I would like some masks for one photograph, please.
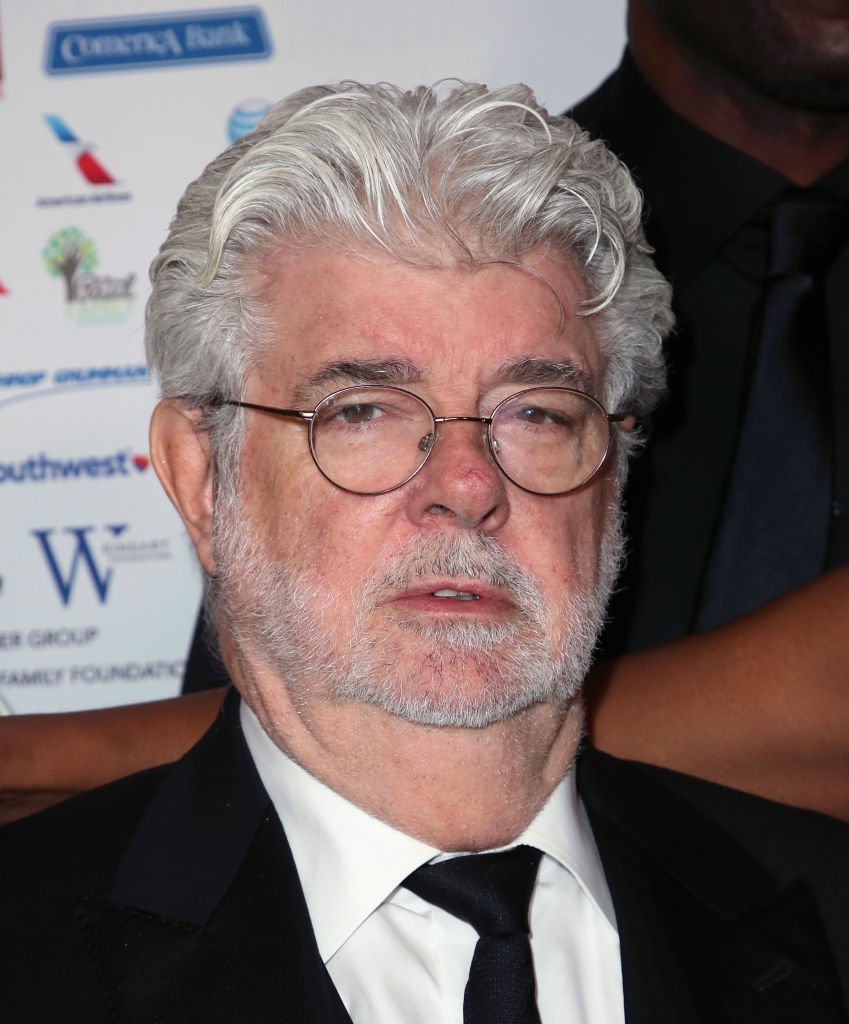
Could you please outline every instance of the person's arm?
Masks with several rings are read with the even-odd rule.
[[[12,821],[85,790],[141,769],[176,760],[199,738],[212,722],[220,706],[225,689],[218,689],[174,699],[89,711],[0,717],[0,822]]]
[[[749,616],[714,631],[602,664],[595,667],[588,687],[590,736],[594,745],[615,755],[678,770],[766,797],[849,820],[849,567],[845,567],[781,598]]]
[[[713,632],[601,664],[594,669],[588,685],[590,737],[596,746],[616,755],[668,767],[761,795],[849,819],[849,566],[831,574],[749,616]],[[0,718],[0,820],[12,820],[80,791],[148,766],[176,759],[202,734],[216,714],[224,691],[216,690],[171,700],[90,712]]]

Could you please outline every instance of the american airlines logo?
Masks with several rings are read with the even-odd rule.
[[[118,183],[108,167],[95,153],[95,144],[80,137],[63,117],[55,113],[44,114],[44,121],[68,158],[69,163],[74,165],[79,174],[89,187],[85,192],[77,194],[62,194],[36,197],[36,205],[42,207],[103,203],[125,202],[132,199],[131,193],[116,187]]]
[[[44,452],[13,462],[0,462],[0,485],[75,479],[100,479],[129,476],[144,473],[150,464],[148,456],[125,449],[112,453],[71,458],[50,457]]]
[[[84,142],[74,133],[62,118],[55,114],[45,114],[44,119],[56,138],[64,147],[86,181],[93,185],[110,185],[116,183],[114,178],[93,153],[94,147],[92,143]]]

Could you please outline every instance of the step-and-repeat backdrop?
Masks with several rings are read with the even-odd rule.
[[[412,85],[452,76],[501,84],[524,79],[553,111],[564,108],[590,90],[617,61],[624,39],[624,0],[430,0],[416,4],[405,0],[278,0],[257,6],[221,6],[195,0],[0,0],[0,135],[3,140],[0,198],[0,707],[13,713],[88,708],[177,695],[200,597],[200,577],[179,521],[161,492],[149,462],[146,427],[156,395],[143,363],[143,310],[148,291],[147,270],[185,185],[227,143],[252,128],[270,101],[304,85],[347,78]]]

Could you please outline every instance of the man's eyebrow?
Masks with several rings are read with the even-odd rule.
[[[409,359],[348,359],[325,363],[294,388],[293,400],[298,403],[313,401],[334,390],[350,386],[363,385],[405,385],[420,381],[423,377],[423,370]]]
[[[527,356],[502,364],[496,374],[496,379],[500,381],[531,386],[559,386],[573,388],[594,395],[595,382],[591,374],[571,361],[554,361],[539,357]]]

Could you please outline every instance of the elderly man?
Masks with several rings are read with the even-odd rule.
[[[446,94],[346,85],[301,92],[274,107],[258,130],[215,160],[187,191],[152,271],[147,347],[164,396],[152,419],[152,455],[160,478],[186,525],[207,580],[208,612],[237,692],[212,730],[184,760],[83,797],[7,829],[0,910],[3,996],[10,1020],[385,1022],[601,1022],[846,1020],[827,939],[806,885],[784,890],[727,836],[701,819],[648,771],[589,751],[573,771],[582,729],[581,688],[620,558],[618,495],[638,424],[662,390],[661,337],[670,324],[668,287],[652,265],[641,234],[639,197],[623,166],[571,123],[550,118],[521,86],[496,92],[463,85]]]

